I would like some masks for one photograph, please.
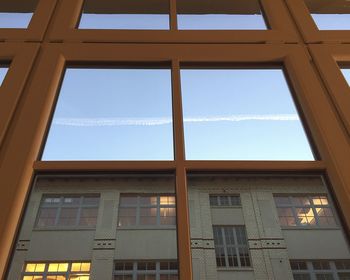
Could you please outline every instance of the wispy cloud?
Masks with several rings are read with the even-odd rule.
[[[170,118],[55,118],[53,122],[54,125],[85,127],[117,126],[155,126],[171,124],[173,120]],[[221,116],[199,117],[193,117],[185,118],[184,121],[186,123],[195,123],[218,122],[231,122],[254,121],[298,121],[299,119],[298,114],[277,114],[255,115],[235,115]]]

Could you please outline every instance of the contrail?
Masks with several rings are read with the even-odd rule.
[[[155,126],[172,124],[172,118],[55,118],[53,122],[54,125],[85,127],[117,126]],[[214,116],[208,117],[192,117],[184,118],[184,123],[195,123],[218,122],[231,122],[254,121],[298,121],[299,119],[298,114],[283,114],[255,115],[249,115],[248,114],[244,115]]]

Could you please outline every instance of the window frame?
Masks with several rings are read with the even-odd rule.
[[[251,256],[248,239],[246,230],[245,226],[241,225],[213,225],[212,228],[213,228],[214,248],[215,252],[216,264],[218,270],[223,269],[231,269],[235,270],[240,269],[253,269],[252,263]],[[240,253],[240,249],[246,250],[248,252],[249,266],[242,266],[241,261]],[[224,253],[225,262],[225,266],[219,266],[217,260],[217,249],[222,249]],[[229,261],[229,257],[228,250],[230,248],[235,252],[237,259],[237,266],[233,265],[231,266]],[[225,232],[225,228],[226,229],[232,230],[234,241],[234,245],[227,245],[227,237]],[[238,229],[242,230],[245,234],[246,244],[238,244],[237,231]],[[223,242],[222,245],[218,246],[216,240],[215,242],[216,230]]]
[[[119,197],[118,213],[117,224],[117,230],[129,229],[133,228],[142,229],[140,228],[150,229],[167,228],[172,229],[176,229],[176,203],[169,205],[164,205],[160,204],[160,197],[163,196],[173,197],[175,200],[175,194],[152,193],[132,194],[125,193],[121,193]],[[119,225],[120,219],[120,208],[136,208],[135,221],[135,225]],[[142,224],[140,221],[141,217],[141,208],[148,208],[146,209],[156,208],[156,224]],[[161,217],[160,212],[160,208],[175,209],[175,224],[161,224]],[[121,205],[120,200],[122,196],[129,197],[137,197],[137,204]],[[153,197],[156,196],[157,200],[156,204],[154,206],[150,204],[148,205],[141,203],[141,198],[146,197]]]
[[[90,194],[71,194],[67,193],[63,194],[48,194],[46,193],[42,195],[39,207],[37,213],[34,226],[34,230],[66,230],[85,229],[89,229],[94,230],[97,226],[98,215],[100,204],[100,194],[88,193]],[[38,225],[40,218],[41,210],[44,209],[57,209],[54,225],[50,226],[44,225],[46,226],[40,226]],[[61,215],[62,209],[68,209],[71,208],[77,208],[77,213],[75,219],[75,225],[60,225],[59,223]],[[83,209],[96,209],[96,224],[93,226],[88,226],[80,225],[81,217]],[[59,205],[45,205],[45,198],[59,198],[60,200]],[[79,198],[79,204],[75,205],[65,205],[63,200],[67,198]],[[84,205],[84,198],[91,197],[98,198],[98,203],[93,205]]]
[[[21,279],[24,279],[25,276],[43,276],[43,279],[46,280],[48,275],[49,276],[56,276],[61,275],[66,277],[66,279],[70,279],[70,276],[78,275],[82,273],[86,275],[80,275],[82,276],[86,276],[90,277],[91,271],[91,261],[49,261],[35,262],[26,261],[23,266],[22,272],[21,275]],[[43,272],[27,272],[25,271],[27,263],[28,264],[45,264],[45,267]],[[67,264],[68,266],[67,270],[64,272],[65,271],[59,272],[50,272],[48,271],[50,263],[51,264]],[[80,270],[75,272],[71,271],[73,263],[89,263],[90,267],[90,271],[84,271]]]
[[[170,30],[92,30],[94,29],[79,30],[75,28],[78,24],[83,6],[83,0],[77,1],[62,0],[60,7],[58,7],[58,15],[53,24],[53,28],[49,35],[51,41],[63,40],[69,42],[135,42],[144,43],[148,42],[159,43],[163,42],[172,43],[195,43],[216,42],[227,43],[232,42],[257,43],[275,41],[298,42],[298,36],[290,18],[286,7],[282,0],[277,0],[272,3],[268,0],[259,0],[262,12],[267,23],[272,28],[268,30],[239,30],[201,30],[177,30],[177,19],[176,0],[169,0],[170,4],[170,9],[169,13],[170,19]]]
[[[295,22],[301,32],[306,43],[340,43],[338,42],[346,43],[350,43],[350,30],[319,30],[310,13],[304,1],[305,0],[286,0],[286,3],[289,8],[292,15],[295,18]]]
[[[159,280],[161,274],[174,275],[179,276],[178,271],[178,269],[174,269],[162,270],[160,268],[160,263],[163,262],[168,262],[168,266],[170,269],[170,263],[175,262],[176,262],[178,267],[178,262],[174,260],[143,260],[145,261],[139,260],[125,260],[127,261],[119,260],[114,260],[113,278],[113,280],[115,276],[126,275],[131,275],[133,279],[137,279],[137,275],[142,274],[155,274],[156,280]],[[140,262],[149,263],[155,263],[156,269],[154,270],[138,270],[138,263]],[[117,263],[132,263],[133,265],[133,269],[131,270],[116,270],[115,268]],[[119,271],[126,271],[129,273],[117,272]]]
[[[286,193],[282,194],[273,194],[273,198],[287,197],[291,203],[287,204],[278,205],[275,199],[275,204],[276,210],[281,209],[291,209],[295,223],[295,226],[291,225],[283,225],[279,222],[280,227],[283,229],[327,229],[334,228],[338,229],[340,226],[339,220],[336,213],[335,209],[329,195],[320,193],[314,194],[303,194]],[[315,221],[314,225],[309,224],[302,225],[299,220],[297,215],[296,208],[309,208],[312,210]],[[320,225],[318,211],[317,213],[316,208],[321,208],[330,209],[332,212],[332,217],[335,221],[335,225]],[[315,196],[323,196],[327,197],[328,205],[314,205],[312,197]],[[307,198],[310,204],[304,205],[300,205],[294,204],[292,198]],[[278,218],[279,218],[278,212],[277,214]]]
[[[47,25],[48,25],[54,11],[56,4],[56,0],[39,0],[30,22],[26,29],[16,28],[0,28],[0,41],[4,40],[11,40],[15,41],[18,40],[35,41],[39,41],[43,40]]]
[[[241,198],[239,193],[237,194],[211,194],[210,192],[209,196],[209,200],[210,208],[242,208]],[[227,197],[229,202],[228,205],[221,205],[221,197]],[[232,197],[238,198],[238,204],[234,204],[232,201]],[[212,199],[215,198],[216,198],[217,205],[212,204]]]
[[[350,268],[348,269],[338,269],[336,266],[336,261],[345,261],[343,260],[290,260],[290,264],[292,268],[292,262],[302,262],[306,264],[307,269],[294,270],[292,269],[293,276],[296,275],[306,275],[310,276],[310,279],[316,279],[316,276],[319,272],[319,274],[323,273],[325,274],[332,275],[332,276],[334,280],[338,280],[340,279],[338,275],[338,273],[349,273],[350,275]],[[313,262],[319,262],[317,261],[328,262],[330,268],[328,269],[315,269],[313,265]],[[346,261],[350,261],[350,260],[344,260]]]

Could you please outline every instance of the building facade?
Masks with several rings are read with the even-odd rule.
[[[131,279],[180,280],[273,279],[350,279],[349,227],[350,223],[350,145],[350,87],[350,4],[346,1],[295,0],[203,1],[157,1],[33,0],[4,0],[0,5],[0,202],[3,210],[0,217],[0,273],[2,279]]]

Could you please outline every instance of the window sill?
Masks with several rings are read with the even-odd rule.
[[[229,267],[221,268],[217,267],[217,271],[229,271],[233,272],[238,271],[248,272],[253,271],[253,268],[251,267]]]
[[[117,227],[117,231],[122,230],[176,230],[176,226],[174,225],[172,226],[127,226]]]
[[[36,231],[96,231],[96,228],[76,228],[60,227],[53,227],[51,228],[35,228],[33,229],[34,233]]]

